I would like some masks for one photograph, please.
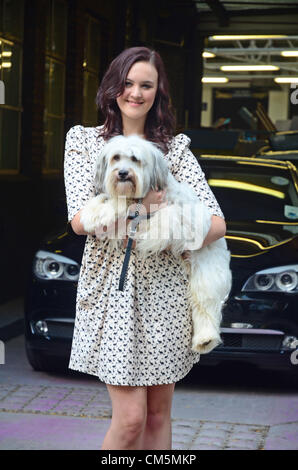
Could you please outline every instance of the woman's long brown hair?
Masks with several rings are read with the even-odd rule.
[[[167,144],[172,137],[175,130],[175,119],[170,104],[169,87],[164,65],[160,56],[157,52],[146,47],[134,47],[125,50],[112,61],[102,80],[96,96],[96,105],[101,111],[105,119],[104,125],[100,134],[105,140],[123,133],[121,113],[117,103],[115,99],[124,92],[126,78],[130,69],[134,63],[141,61],[150,62],[156,69],[158,73],[158,87],[154,103],[147,116],[145,124],[145,138],[159,145],[165,151],[169,150]]]

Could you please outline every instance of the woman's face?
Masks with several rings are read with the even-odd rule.
[[[128,119],[131,120],[139,120],[143,119],[145,123],[147,114],[151,108],[154,102],[158,85],[158,73],[155,67],[148,62],[141,61],[135,63],[130,69],[127,75],[125,83],[125,88],[123,94],[116,98],[122,116],[122,120]]]

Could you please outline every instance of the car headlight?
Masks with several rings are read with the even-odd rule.
[[[58,254],[41,250],[36,253],[34,260],[34,272],[37,277],[41,279],[48,280],[61,280],[78,281],[79,275],[80,267],[78,263],[68,258]]]
[[[247,280],[242,288],[242,291],[251,292],[262,291],[279,292],[298,293],[298,265],[290,265],[286,266],[271,268],[259,271],[253,275]]]

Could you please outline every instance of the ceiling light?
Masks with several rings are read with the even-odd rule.
[[[201,81],[203,82],[201,83],[227,83],[229,81],[228,78],[224,77],[203,77]]]
[[[207,51],[204,51],[202,55],[204,59],[205,58],[214,58],[215,56],[215,54]]]
[[[209,39],[214,40],[242,40],[261,39],[277,39],[286,38],[289,36],[285,35],[216,35],[209,37]]]
[[[281,54],[282,56],[287,57],[298,57],[298,50],[288,50],[286,51],[282,51]]]
[[[269,65],[225,65],[227,66],[222,66],[219,68],[223,71],[274,71],[279,70],[279,66]]]
[[[274,78],[274,81],[277,83],[298,83],[298,77],[278,77]]]

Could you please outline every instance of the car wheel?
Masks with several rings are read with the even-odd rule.
[[[35,371],[54,372],[68,372],[68,361],[64,359],[45,356],[42,352],[34,352],[26,346],[26,353],[28,361],[31,366]]]
[[[297,364],[297,369],[293,370],[288,370],[290,371],[285,372],[285,378],[286,384],[297,389],[298,387],[298,366]]]

